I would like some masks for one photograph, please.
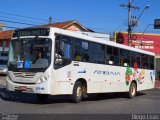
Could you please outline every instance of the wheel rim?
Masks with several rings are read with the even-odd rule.
[[[134,96],[136,92],[136,89],[133,85],[131,88],[131,95]]]
[[[77,98],[80,99],[82,95],[82,90],[80,86],[77,88]]]

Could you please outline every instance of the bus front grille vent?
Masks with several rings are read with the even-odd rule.
[[[36,73],[26,72],[13,72],[14,75],[17,79],[18,77],[25,78],[35,78],[33,77],[37,74]]]

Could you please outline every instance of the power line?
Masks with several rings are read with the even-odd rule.
[[[0,11],[1,14],[11,15],[14,16],[26,18],[34,19],[38,20],[47,21],[48,23],[48,20],[39,18],[37,18],[29,16],[18,15],[16,14],[3,12]],[[118,20],[102,20],[104,21],[100,20],[95,21],[91,20],[80,20],[80,22],[109,22],[107,21],[111,22],[115,21],[116,22],[122,20],[120,19]],[[64,20],[66,19],[62,19],[60,20]]]
[[[38,18],[27,16],[19,15],[11,13],[2,12],[0,11],[1,14],[4,14],[14,16],[20,17],[33,19],[38,20],[45,21],[49,21],[44,19]]]
[[[127,20],[124,20],[123,23],[122,23],[114,30],[117,31],[122,31],[123,28],[124,30],[125,25],[127,22]]]
[[[6,20],[0,20],[0,21],[7,22],[20,24],[29,25],[35,25],[37,24],[33,24],[21,22],[14,21]]]
[[[38,24],[36,23],[41,24],[45,24],[43,23],[35,22],[27,20],[21,19],[19,19],[11,17],[1,16],[0,14],[0,17],[5,18],[17,20],[29,22],[34,24]]]
[[[102,22],[100,23],[104,22],[103,23],[109,22],[107,23],[112,22],[112,23],[115,22],[119,22],[124,20],[122,19],[117,19],[119,20],[115,19],[117,20],[113,20],[109,19],[111,20],[78,20],[81,22]]]
[[[3,27],[8,28],[19,29],[19,28],[11,26],[0,26]]]

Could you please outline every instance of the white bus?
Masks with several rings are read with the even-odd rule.
[[[35,93],[38,99],[42,101],[46,100],[48,95],[71,95],[74,102],[78,103],[82,101],[82,98],[87,97],[87,94],[92,93],[100,93],[121,92],[128,93],[129,98],[133,98],[136,94],[137,91],[143,90],[150,89],[154,88],[155,76],[154,64],[154,60],[155,54],[150,52],[145,51],[126,46],[109,41],[107,41],[96,38],[81,34],[75,32],[51,27],[52,28],[38,28],[22,29],[14,31],[13,37],[10,44],[9,53],[8,67],[7,80],[7,89],[11,91],[16,91],[28,93]]]

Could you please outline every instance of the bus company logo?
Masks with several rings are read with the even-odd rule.
[[[95,69],[94,74],[103,75],[108,75],[117,76],[121,76],[120,72],[110,71],[104,71],[100,70],[96,70]]]
[[[86,73],[86,69],[78,71],[78,73]]]
[[[23,68],[23,61],[18,61],[17,64],[17,68]]]

